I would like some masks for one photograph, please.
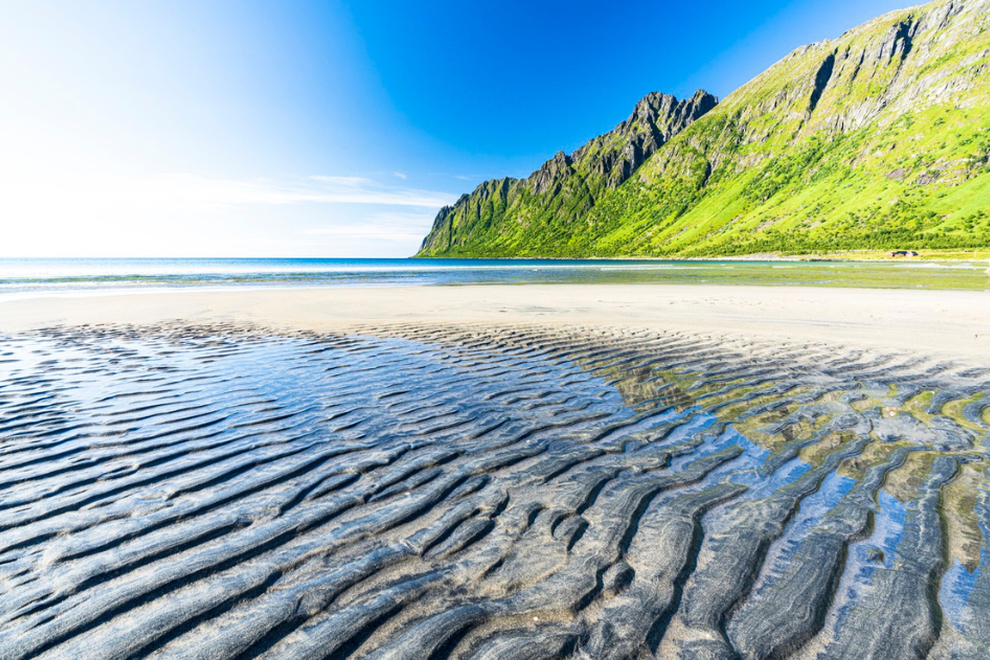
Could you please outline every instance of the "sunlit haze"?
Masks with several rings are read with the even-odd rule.
[[[624,119],[638,99],[654,89],[686,97],[700,87],[722,97],[799,45],[834,36],[872,17],[904,5],[903,0],[766,0],[749,3],[582,2],[462,1],[258,2],[199,0],[192,2],[6,2],[0,13],[0,257],[127,256],[408,256],[415,252],[439,208],[488,178],[526,175],[557,150],[569,151]]]

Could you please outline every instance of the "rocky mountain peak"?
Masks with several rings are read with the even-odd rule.
[[[617,127],[614,132],[619,133],[629,133],[637,127],[649,126],[654,128],[664,142],[670,139],[716,106],[718,102],[717,98],[703,90],[698,90],[690,99],[678,100],[675,96],[658,92],[648,94],[638,102],[631,116]]]
[[[560,152],[529,177],[496,190],[482,186],[438,218],[421,254],[506,256],[669,255],[695,256],[772,252],[810,254],[820,250],[883,248],[965,248],[990,246],[990,222],[984,203],[990,181],[990,0],[935,0],[931,3],[882,15],[837,37],[797,49],[720,102],[702,90],[685,100],[654,91],[640,99],[625,120],[567,156]]]
[[[443,208],[435,220],[433,228],[423,243],[423,250],[449,251],[459,243],[470,241],[473,232],[485,233],[507,219],[539,215],[563,224],[572,224],[587,215],[603,191],[616,189],[664,144],[715,107],[719,100],[700,89],[689,99],[679,100],[673,95],[654,92],[647,94],[635,106],[631,115],[612,130],[593,139],[570,155],[560,151],[524,180],[506,179],[484,182],[469,195],[463,196],[451,207]]]
[[[539,194],[544,194],[551,191],[564,178],[570,175],[571,171],[571,159],[562,151],[558,151],[553,158],[545,162],[530,178],[535,192]]]
[[[700,90],[689,99],[678,100],[675,96],[658,92],[650,92],[637,103],[631,115],[610,132],[596,138],[576,151],[572,157],[574,161],[584,163],[605,187],[614,189],[631,176],[634,171],[664,144],[717,105],[718,99],[707,92]]]

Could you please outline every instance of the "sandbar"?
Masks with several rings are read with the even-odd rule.
[[[193,323],[227,322],[283,329],[322,331],[350,330],[368,324],[419,323],[538,324],[552,326],[632,327],[761,340],[825,343],[868,349],[920,352],[927,356],[982,360],[990,356],[990,292],[704,285],[488,285],[357,288],[267,288],[199,291],[186,289],[154,292],[0,299],[0,332],[15,332],[58,325],[182,322]]]

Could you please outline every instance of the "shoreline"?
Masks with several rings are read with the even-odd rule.
[[[657,330],[734,338],[833,345],[870,350],[908,352],[919,355],[985,361],[990,353],[990,291],[871,289],[691,284],[543,284],[509,285],[477,285],[389,287],[325,287],[147,291],[60,297],[50,296],[0,300],[0,333],[21,333],[53,326],[187,324],[231,323],[291,331],[355,331],[364,327],[402,324],[521,325],[651,328]]]
[[[491,260],[518,261],[659,261],[682,262],[723,262],[727,261],[760,262],[828,262],[873,264],[879,262],[902,263],[940,263],[982,262],[990,259],[990,249],[983,249],[971,252],[964,249],[945,249],[921,254],[915,257],[887,257],[887,250],[855,250],[817,254],[793,254],[760,253],[736,255],[713,255],[692,257],[674,256],[566,256],[559,257],[511,256],[492,257],[476,256],[411,255],[408,259],[417,260]]]

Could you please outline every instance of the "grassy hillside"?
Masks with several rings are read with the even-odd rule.
[[[653,92],[638,103],[631,116],[611,131],[592,140],[570,155],[560,152],[526,179],[504,179],[487,181],[453,205],[442,209],[424,243],[421,255],[454,253],[477,250],[482,246],[499,254],[511,254],[526,250],[530,253],[551,253],[562,238],[566,238],[589,213],[599,198],[620,186],[652,155],[668,141],[716,105],[717,100],[701,90],[690,99],[680,101],[672,96]]]
[[[459,256],[709,256],[772,252],[787,254],[863,249],[963,249],[990,246],[990,0],[942,1],[886,15],[832,40],[798,49],[732,95],[659,148],[620,186],[603,190],[580,218],[567,224],[521,218],[507,224],[494,208],[483,235],[438,249],[428,247],[423,253]],[[457,237],[457,225],[447,231]]]

